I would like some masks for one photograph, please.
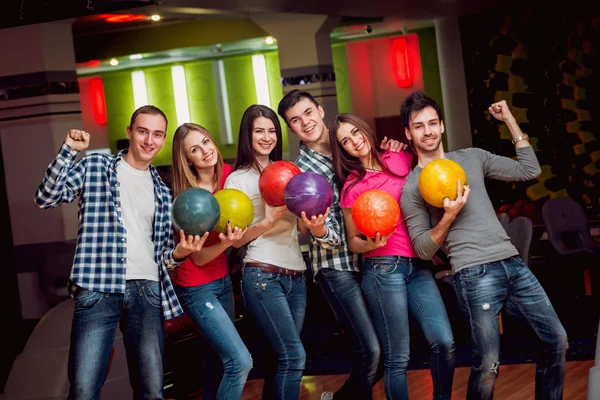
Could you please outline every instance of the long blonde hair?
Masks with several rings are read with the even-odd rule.
[[[189,188],[198,186],[197,182],[198,176],[196,169],[189,163],[186,154],[186,150],[183,146],[184,139],[191,131],[197,131],[203,134],[212,142],[216,149],[217,153],[217,163],[214,168],[213,182],[215,190],[218,190],[222,175],[224,161],[215,141],[208,131],[203,127],[197,124],[191,123],[184,123],[178,127],[174,134],[172,152],[173,175],[172,179],[173,185],[173,196],[175,197],[185,190]]]

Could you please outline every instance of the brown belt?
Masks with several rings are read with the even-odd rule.
[[[264,272],[271,273],[275,273],[288,276],[302,276],[305,271],[292,270],[264,263],[249,262],[245,264],[245,267],[249,267],[260,268]]]

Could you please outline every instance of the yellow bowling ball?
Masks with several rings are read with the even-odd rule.
[[[448,197],[452,201],[456,199],[457,195],[457,180],[460,179],[463,185],[467,185],[467,178],[464,170],[457,162],[447,159],[440,159],[429,162],[420,173],[418,184],[420,192],[426,202],[435,207],[443,208],[443,204],[444,198]]]
[[[246,194],[236,189],[228,188],[216,192],[215,197],[220,207],[220,218],[215,228],[216,232],[227,233],[227,222],[230,221],[232,230],[236,225],[239,229],[243,229],[251,225],[254,217],[254,210],[252,202]]]

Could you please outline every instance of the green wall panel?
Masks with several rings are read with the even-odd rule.
[[[126,129],[129,124],[131,116],[134,110],[134,104],[133,91],[130,71],[119,71],[101,75],[104,88],[107,117],[107,127],[110,147],[112,152],[117,152],[117,141],[121,139],[126,139]]]
[[[217,143],[224,158],[230,158],[235,157],[236,151],[235,146],[223,146],[221,142],[219,118],[219,109],[217,101],[216,86],[214,80],[212,60],[193,62],[185,64],[186,78],[191,121],[200,125],[207,129]]]
[[[265,54],[265,59],[268,79],[270,100],[271,102],[271,108],[277,113],[278,106],[283,96],[283,89],[281,85],[281,76],[278,52],[270,52]],[[285,121],[279,116],[280,123],[282,128],[283,152],[288,152],[288,130]]]
[[[169,122],[167,130],[167,137],[164,146],[155,158],[153,165],[172,165],[172,150],[173,134],[178,126],[175,103],[171,72],[171,65],[154,67],[144,69],[145,74],[147,94],[149,103],[161,109],[166,115]]]
[[[346,47],[345,43],[334,43],[332,46],[332,53],[333,63],[336,80],[336,89],[338,108],[338,113],[352,113],[352,102],[348,72],[348,66],[346,52]]]
[[[244,112],[247,108],[257,102],[252,64],[251,55],[245,55],[227,58],[223,60],[223,65],[225,73],[229,106],[230,118],[234,143],[233,148],[237,149],[238,137],[241,119]]]

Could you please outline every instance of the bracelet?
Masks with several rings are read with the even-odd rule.
[[[529,138],[530,137],[526,134],[524,134],[516,138],[511,141],[513,145],[520,141],[524,140],[528,140]]]

